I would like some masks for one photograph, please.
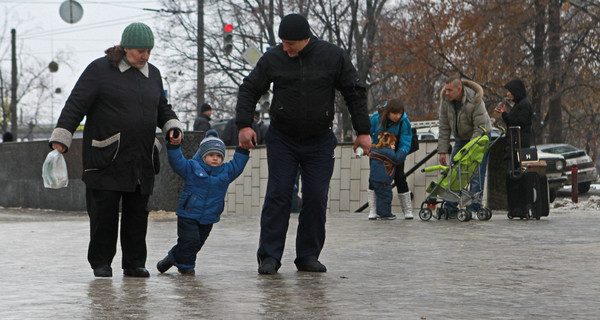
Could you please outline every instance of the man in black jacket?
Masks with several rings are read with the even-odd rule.
[[[251,128],[253,113],[260,97],[267,92],[273,82],[273,96],[270,108],[271,123],[265,138],[269,175],[264,205],[262,210],[260,239],[257,255],[260,274],[275,274],[280,267],[290,215],[290,211],[295,177],[300,166],[303,188],[303,203],[300,211],[296,242],[296,266],[299,271],[326,272],[326,267],[318,261],[325,239],[325,224],[329,185],[334,166],[334,150],[338,142],[332,130],[334,114],[335,89],[339,90],[345,99],[357,137],[354,144],[354,150],[360,145],[368,154],[371,142],[369,134],[370,125],[366,101],[366,90],[348,56],[342,49],[328,42],[317,39],[311,33],[308,21],[301,15],[291,14],[282,18],[278,34],[283,43],[263,54],[253,71],[244,79],[239,91],[236,109],[236,122],[238,126],[240,147],[252,148],[256,141],[256,132]]]
[[[212,112],[212,109],[210,105],[206,103],[204,103],[201,107],[201,112],[199,116],[195,119],[193,127],[194,131],[197,131],[205,133],[212,128],[211,124],[210,124]]]
[[[106,56],[95,60],[86,69],[80,77],[66,102],[49,141],[52,148],[66,153],[71,145],[73,133],[86,116],[82,147],[83,172],[82,179],[86,185],[86,197],[87,209],[90,220],[90,240],[87,258],[97,277],[112,277],[111,264],[115,254],[119,227],[119,204],[122,203],[121,228],[122,267],[125,276],[148,277],[149,273],[145,268],[147,252],[145,240],[148,218],[147,204],[154,185],[154,176],[158,173],[160,144],[155,133],[157,125],[167,134],[167,139],[181,140],[183,127],[166,99],[159,70],[148,62],[154,39],[151,29],[143,23],[132,23],[123,30],[121,44],[106,50]]]

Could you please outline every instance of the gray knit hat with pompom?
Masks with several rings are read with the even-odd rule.
[[[210,153],[213,152],[220,154],[224,159],[225,155],[225,146],[224,142],[220,139],[216,130],[212,129],[206,132],[205,137],[200,144],[199,151],[198,151],[201,158],[204,159],[205,156]]]

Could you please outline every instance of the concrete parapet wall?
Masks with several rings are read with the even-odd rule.
[[[65,156],[69,173],[69,184],[67,188],[55,190],[44,188],[41,176],[42,165],[47,154],[50,150],[47,141],[12,143],[0,143],[0,206],[49,209],[73,211],[85,211],[85,184],[80,180],[82,171],[81,156],[81,139],[75,139],[71,148]],[[333,212],[346,212],[355,210],[367,202],[367,190],[369,173],[369,162],[367,157],[353,158],[352,144],[339,144],[335,151],[335,167],[329,191],[328,209]],[[259,214],[264,201],[268,174],[265,146],[258,146],[251,151],[250,160],[242,175],[230,185],[226,199],[224,215],[231,214]],[[182,181],[171,169],[168,163],[164,138],[159,135],[163,147],[161,153],[161,170],[156,178],[154,191],[149,204],[149,210],[161,210],[174,211],[183,186]],[[413,207],[418,208],[427,194],[425,190],[429,182],[439,179],[439,173],[422,173],[418,170],[408,178],[409,189],[414,192]],[[437,147],[437,142],[420,142],[420,150],[408,156],[404,170],[408,170],[417,162]],[[194,155],[201,140],[201,136],[193,132],[186,132],[182,150],[187,159]],[[400,204],[394,188],[393,212],[400,213]],[[437,164],[437,155],[428,161],[423,167]],[[232,147],[227,149],[226,161],[230,160],[234,151]]]

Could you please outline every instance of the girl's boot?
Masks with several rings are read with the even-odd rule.
[[[411,199],[410,192],[404,192],[406,193],[402,193],[398,194],[403,213],[404,213],[404,218],[408,220],[413,219],[412,207],[412,203]]]
[[[369,189],[368,192],[368,198],[369,212],[368,219],[371,220],[376,220],[380,217],[379,216],[376,211],[376,198],[374,190]]]

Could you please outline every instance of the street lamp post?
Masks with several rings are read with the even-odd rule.
[[[201,107],[204,102],[205,89],[204,84],[205,77],[204,76],[204,18],[203,20],[204,12],[204,0],[197,0],[197,17],[198,21],[197,26],[197,84],[196,94],[197,100],[196,112],[196,116],[199,116],[201,113]],[[166,12],[178,14],[181,13],[191,13],[191,11],[168,10],[160,9],[153,9],[145,8],[142,10],[161,12]]]
[[[17,70],[16,47],[16,29],[11,29],[11,57],[12,61],[11,80],[11,101],[10,105],[11,117],[11,129],[13,137],[16,142],[18,137],[17,108]]]
[[[198,5],[197,16],[198,21],[197,34],[197,94],[197,101],[196,112],[198,117],[201,113],[201,107],[204,102],[205,89],[204,86],[204,44],[204,21],[203,17],[204,5],[204,0],[197,0]]]

